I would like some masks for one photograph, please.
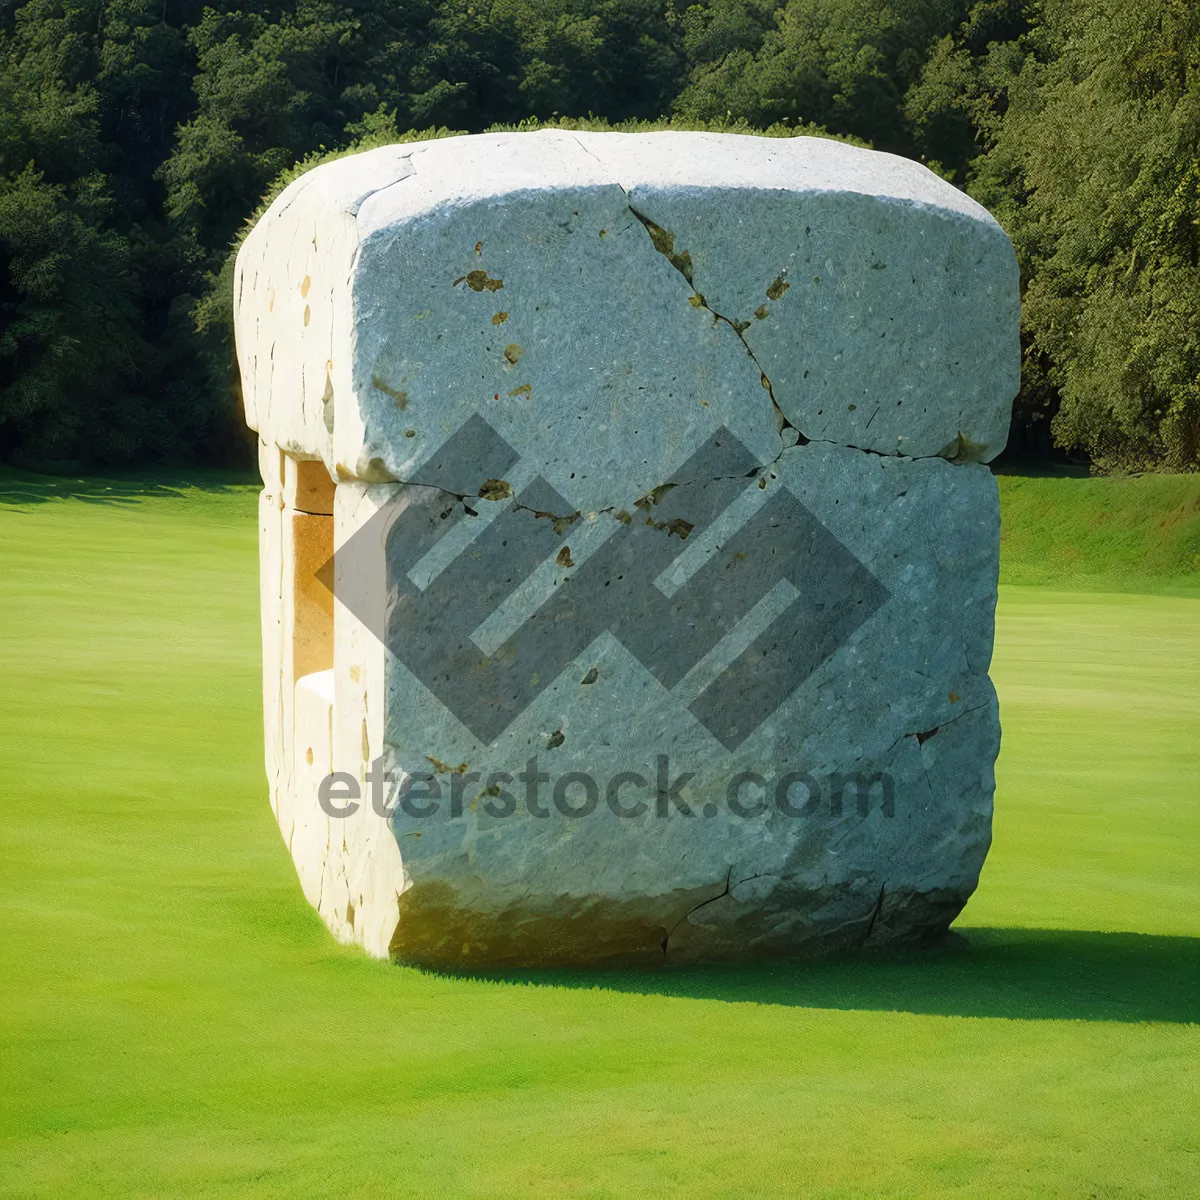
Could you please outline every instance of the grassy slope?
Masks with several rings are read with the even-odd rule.
[[[1200,595],[1200,475],[1091,478],[1063,474],[1038,476],[1003,474],[998,477],[1002,500],[1002,582],[1093,590],[1109,590]]]
[[[1005,725],[994,847],[979,893],[962,918],[977,948],[953,960],[627,976],[557,976],[555,986],[440,978],[369,961],[332,943],[303,901],[265,800],[260,759],[253,492],[215,486],[140,500],[137,487],[94,485],[42,504],[40,487],[7,487],[17,507],[0,507],[0,794],[0,904],[0,1195],[407,1196],[411,1194],[1056,1196],[1196,1196],[1196,1000],[1200,605],[1186,597],[1003,590],[995,667]]]

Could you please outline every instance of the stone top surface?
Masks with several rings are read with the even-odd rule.
[[[498,133],[384,147],[327,163],[290,184],[263,216],[268,221],[286,210],[300,190],[316,183],[327,201],[357,217],[360,238],[448,203],[466,202],[526,190],[619,185],[632,195],[639,188],[730,188],[794,193],[849,192],[938,209],[1000,228],[987,210],[951,184],[910,159],[814,137],[779,138],[681,131],[629,134],[547,130],[530,133]],[[393,186],[412,177],[412,185],[402,190]]]

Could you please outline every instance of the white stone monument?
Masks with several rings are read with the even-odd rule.
[[[986,463],[1003,448],[1019,376],[1018,271],[1010,242],[986,210],[915,162],[827,141],[671,132],[635,135],[544,132],[466,137],[380,149],[319,166],[286,188],[251,232],[236,261],[236,326],[247,419],[259,435],[266,758],[272,805],[307,897],[338,937],[409,961],[470,965],[722,960],[919,943],[941,936],[974,889],[988,847],[999,721],[989,670],[998,562],[998,495]]]

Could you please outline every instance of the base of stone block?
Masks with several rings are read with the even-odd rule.
[[[656,898],[615,901],[610,897],[557,898],[516,910],[485,912],[462,907],[453,887],[440,883],[410,889],[400,899],[400,919],[388,951],[396,963],[439,969],[606,968],[743,963],[765,960],[819,959],[858,953],[879,957],[922,951],[966,948],[966,941],[948,929],[969,898],[969,892],[900,890],[889,895],[884,885],[873,900],[861,890],[836,886],[801,890],[807,902],[802,910],[766,907],[750,910],[733,902],[727,890],[705,896],[705,888]],[[785,889],[788,904],[795,904],[798,891]]]

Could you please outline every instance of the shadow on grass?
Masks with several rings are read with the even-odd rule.
[[[151,471],[135,474],[117,474],[107,477],[62,476],[37,474],[10,467],[1,467],[0,472],[0,503],[25,506],[40,504],[59,499],[71,499],[100,504],[131,505],[149,497],[181,497],[189,490],[209,493],[227,493],[259,484],[257,473],[250,471],[199,469],[187,472]]]
[[[1002,456],[988,465],[994,475],[1015,476],[1029,478],[1087,479],[1094,478],[1088,465],[1043,461],[1034,459],[1016,458],[1009,460]]]
[[[598,988],[638,994],[818,1008],[993,1018],[1192,1023],[1200,1021],[1200,938],[1028,929],[972,929],[964,932],[970,945],[916,956],[768,963],[740,966],[667,968],[656,972],[562,970],[471,972],[470,978],[565,987]]]

